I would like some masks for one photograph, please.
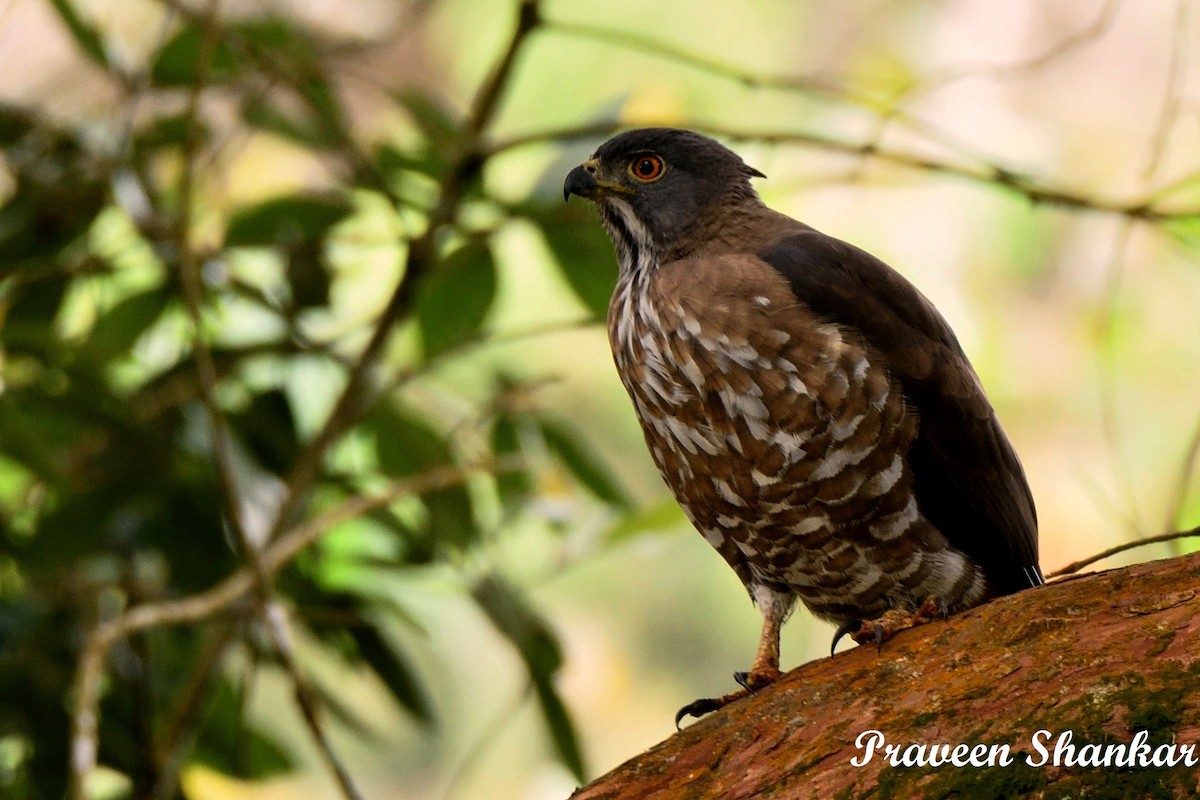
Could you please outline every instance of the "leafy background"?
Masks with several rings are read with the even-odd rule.
[[[615,273],[610,247],[587,207],[561,203],[561,177],[611,131],[634,124],[684,124],[722,135],[770,178],[759,185],[769,204],[880,254],[924,288],[958,330],[1026,464],[1039,506],[1047,571],[1115,543],[1196,525],[1200,276],[1200,90],[1194,46],[1200,14],[1195,2],[833,2],[410,2],[11,0],[0,5],[0,792],[3,797],[238,797],[555,798],[669,734],[675,707],[724,688],[750,658],[759,625],[734,576],[689,529],[652,469],[609,359],[601,322]],[[830,631],[799,614],[785,632],[785,663],[823,656]],[[1179,543],[1124,555],[1125,561],[1169,554]]]

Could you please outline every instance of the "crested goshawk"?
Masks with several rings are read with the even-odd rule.
[[[815,615],[836,624],[859,641],[879,641],[902,627],[1040,584],[1035,507],[1022,467],[953,331],[929,301],[899,274],[871,254],[767,208],[751,186],[751,177],[765,177],[726,147],[692,131],[657,128],[628,131],[611,139],[566,177],[563,196],[578,195],[594,202],[615,247],[621,273],[609,308],[608,331],[616,365],[636,411],[655,464],[695,527],[737,573],[765,621],[752,670],[735,675],[744,690],[690,704],[679,715],[707,712],[779,678],[779,630],[798,598]]]

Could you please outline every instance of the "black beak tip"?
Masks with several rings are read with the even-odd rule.
[[[571,195],[575,194],[585,198],[590,197],[595,191],[597,187],[595,178],[584,166],[580,165],[571,170],[566,177],[563,188],[564,201],[568,200]]]

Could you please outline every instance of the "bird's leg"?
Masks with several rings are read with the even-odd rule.
[[[855,630],[853,624],[839,627],[834,643],[834,648],[841,635],[847,633],[859,644],[874,642],[880,649],[882,644],[900,631],[938,619],[944,619],[948,616],[945,604],[936,596],[929,596],[920,607],[914,611],[903,609],[890,609],[876,620],[862,621]]]
[[[779,668],[781,628],[794,603],[794,595],[779,593],[759,588],[754,591],[755,601],[763,614],[763,624],[756,656],[749,672],[734,672],[734,679],[743,688],[716,698],[702,698],[686,705],[677,712],[675,722],[677,729],[684,718],[688,716],[698,717],[719,709],[730,703],[754,693],[779,679],[782,674]]]

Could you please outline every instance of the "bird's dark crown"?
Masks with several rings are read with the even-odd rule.
[[[564,187],[564,197],[575,193],[597,203],[619,252],[636,248],[635,243],[616,240],[640,229],[650,236],[653,246],[661,255],[688,250],[688,244],[721,213],[737,206],[760,203],[749,179],[763,174],[745,164],[737,154],[714,140],[692,131],[669,128],[644,128],[621,133],[600,146],[590,159],[569,172]]]

